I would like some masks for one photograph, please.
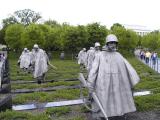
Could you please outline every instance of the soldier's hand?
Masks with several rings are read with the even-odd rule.
[[[88,100],[90,101],[94,100],[93,99],[91,91],[88,96]]]

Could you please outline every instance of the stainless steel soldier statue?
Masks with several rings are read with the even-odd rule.
[[[101,52],[97,54],[93,62],[88,78],[88,83],[90,94],[94,92],[97,96],[99,100],[102,105],[105,112],[109,119],[116,118],[124,115],[127,113],[136,111],[136,109],[133,98],[132,92],[132,88],[138,83],[140,79],[135,70],[121,54],[117,52],[117,50],[118,40],[116,36],[112,34],[111,34],[106,37],[106,49],[105,49]],[[98,119],[105,117],[95,102],[93,100],[92,105],[92,109],[97,109],[95,113],[93,113],[93,118]]]

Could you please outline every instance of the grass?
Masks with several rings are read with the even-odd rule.
[[[81,112],[81,108],[84,106],[65,106],[61,107],[47,108],[45,111],[45,113],[50,115],[52,118],[52,119],[59,120],[67,120],[65,119],[70,120],[86,120],[86,116],[82,110]],[[67,115],[67,119],[66,117]]]
[[[28,103],[43,102],[49,102],[63,100],[69,100],[76,99],[80,98],[80,89],[61,89],[63,90],[58,90],[54,92],[40,92],[28,93],[16,95],[17,96],[13,98],[13,104],[24,104]],[[87,89],[83,90],[84,95],[87,96],[87,90],[85,90]]]
[[[79,115],[73,116],[61,117],[59,116],[63,116],[67,114],[69,114],[67,113],[71,110],[69,109],[71,108],[65,107],[61,108],[51,108],[50,110],[50,108],[45,111],[45,112],[33,114],[30,112],[16,111],[12,111],[8,110],[4,112],[1,112],[0,115],[0,120],[86,120],[85,116]],[[56,117],[52,117],[51,115],[54,115],[52,114],[56,115]]]
[[[55,115],[56,117],[60,117],[60,116],[68,114],[71,110],[71,107],[65,106],[61,107],[57,107],[51,108],[47,108],[45,112],[47,113],[45,114]]]
[[[40,114],[36,115],[38,114],[35,115],[28,112],[24,112],[14,111],[6,110],[8,111],[2,112],[0,114],[0,120],[51,120],[50,116],[47,114],[43,114],[45,113]]]
[[[55,59],[57,60],[52,60],[51,63],[58,68],[57,70],[51,69],[49,66],[49,70],[46,75],[46,80],[50,80],[54,79],[57,80],[61,80],[73,78],[77,78],[77,74],[79,71],[79,67],[76,63],[75,65],[75,61],[69,60],[65,60],[63,61],[59,60]],[[33,80],[35,79],[32,77],[32,74],[24,74],[24,72],[20,71],[19,67],[15,64],[17,64],[17,59],[13,59],[15,60],[10,60],[10,72],[11,80],[24,80],[28,81]],[[16,72],[19,71],[19,73]]]
[[[140,61],[133,57],[129,57],[128,60],[136,70],[139,75],[141,80],[140,83],[135,86],[135,91],[150,90],[155,94],[144,96],[134,97],[136,106],[138,111],[160,110],[160,74],[157,73],[147,66],[140,62]],[[11,111],[1,112],[0,115],[0,120],[43,120],[86,120],[86,116],[84,114],[88,112],[90,112],[83,106],[74,107],[69,106],[65,106],[63,107],[49,108],[45,109],[45,111],[41,113],[37,114],[30,112],[23,112]],[[62,61],[56,58],[55,58],[50,62],[58,68],[58,70],[54,70],[49,68],[46,78],[48,80],[54,79],[55,80],[59,80],[59,81],[51,83],[45,83],[40,85],[36,84],[12,84],[12,89],[16,90],[17,89],[21,89],[25,88],[26,89],[43,88],[63,85],[67,86],[80,84],[79,83],[79,81],[62,81],[65,79],[73,78],[77,78],[77,74],[79,73],[79,67],[74,60],[66,60]],[[13,98],[13,104],[25,104],[29,103],[46,102],[68,100],[76,99],[80,97],[80,90],[78,89],[63,89],[61,90],[57,90],[53,92],[38,92],[22,94],[18,94],[14,97]],[[17,59],[12,54],[10,61],[10,65],[11,79],[15,81],[16,80],[25,80],[23,81],[33,80],[33,78],[31,74],[24,74],[23,72],[17,73],[18,68],[16,64],[17,63]],[[87,91],[85,88],[84,93],[84,95],[87,95]]]
[[[152,95],[144,96],[135,97],[134,99],[135,99],[136,106],[138,111],[143,111],[156,110],[160,110],[160,74],[156,72],[150,68],[146,65],[139,61],[138,59],[132,57],[127,59],[129,60],[129,61],[136,70],[139,75],[141,80],[140,79],[140,83],[137,84],[134,89],[137,91],[148,90],[149,90],[153,93]]]
[[[63,60],[59,60],[59,56],[58,55],[59,53],[54,52],[55,56],[53,54],[53,59],[50,61],[52,65],[56,66],[59,69],[55,70],[50,67],[49,68],[49,69],[46,75],[46,80],[50,80],[52,79],[57,80],[61,80],[73,78],[77,78],[77,73],[79,73],[79,66],[80,65],[76,64],[76,60],[72,60],[68,58],[72,58],[68,55],[67,54],[67,59]],[[33,74],[27,74],[26,72],[26,74],[19,69],[19,66],[17,66],[17,62],[19,58],[20,54],[21,53],[18,53],[10,52],[9,56],[10,70],[10,74],[11,80],[23,80],[27,81],[34,80],[33,76],[31,75]]]
[[[135,101],[137,108],[138,111],[143,111],[156,110],[160,110],[160,93],[156,94],[155,94],[147,96],[139,97],[135,97]]]
[[[50,83],[36,84],[31,83],[25,84],[16,85],[18,84],[12,84],[11,88],[12,86],[12,90],[21,89],[28,89],[43,88],[50,87],[59,86],[63,86],[61,85],[68,86],[76,85],[80,84],[80,81],[61,81],[57,82]]]
[[[128,60],[136,70],[140,77],[140,83],[139,83],[135,86],[135,90],[138,91],[145,90],[160,89],[160,74],[156,72],[150,68],[146,65],[141,62],[137,59],[132,57],[133,58],[128,58]]]

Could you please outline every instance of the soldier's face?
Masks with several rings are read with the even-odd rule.
[[[100,50],[100,47],[98,45],[96,48],[95,46],[95,50]]]
[[[109,50],[113,51],[116,50],[116,46],[117,46],[116,42],[109,42],[107,45]]]
[[[34,49],[37,53],[38,49],[38,48],[34,48]]]

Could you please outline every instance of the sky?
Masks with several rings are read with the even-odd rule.
[[[160,29],[160,0],[0,0],[0,22],[11,14],[18,10],[29,9],[40,13],[43,19],[42,21],[52,19],[50,20],[55,20],[60,23],[66,22],[72,25],[85,25],[89,23],[98,22],[104,25],[108,28],[114,24],[115,23],[125,24],[130,25],[136,25],[145,26],[149,29]]]

